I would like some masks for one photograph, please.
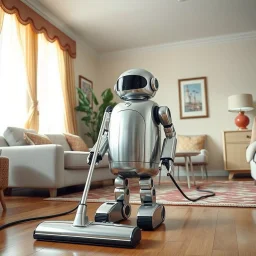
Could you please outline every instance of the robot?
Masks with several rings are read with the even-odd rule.
[[[159,87],[158,80],[148,71],[141,69],[131,69],[121,74],[114,87],[114,91],[123,101],[114,107],[104,125],[104,131],[101,138],[96,164],[100,161],[106,152],[108,152],[109,163],[111,172],[117,176],[115,180],[115,201],[102,204],[97,210],[95,216],[95,222],[112,222],[116,223],[128,219],[131,213],[129,182],[130,177],[139,179],[141,205],[138,210],[137,217],[137,226],[144,230],[154,230],[164,222],[165,218],[165,209],[163,205],[156,203],[156,191],[154,186],[153,177],[157,175],[160,169],[164,166],[169,170],[173,168],[176,148],[176,135],[169,108],[165,106],[158,106],[158,104],[150,100],[156,93]],[[160,124],[164,127],[165,137],[161,150],[161,143]],[[87,159],[87,163],[91,164],[96,144],[95,144],[90,153]]]

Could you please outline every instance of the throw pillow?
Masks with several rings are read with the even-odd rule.
[[[24,132],[36,133],[36,131],[35,130],[31,130],[22,128],[14,127],[7,127],[7,128],[3,134],[3,136],[9,145],[10,146],[20,146],[27,145],[27,144],[24,138]]]
[[[27,143],[27,144],[32,145],[37,145],[52,144],[52,143],[49,138],[45,135],[34,134],[32,133],[25,132],[24,134],[24,138]]]
[[[177,138],[177,146],[176,150],[177,152],[186,151],[199,151],[203,149],[204,148],[205,138],[206,140],[206,135],[202,135],[188,136],[178,135]]]
[[[254,121],[252,127],[251,141],[249,142],[251,143],[255,141],[256,141],[256,118],[255,116]]]
[[[84,141],[83,141],[81,137],[77,136],[78,135],[68,134],[64,133],[64,134],[69,145],[73,152],[74,151],[84,151],[88,152],[89,151],[88,147]]]

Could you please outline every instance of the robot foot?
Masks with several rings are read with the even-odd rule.
[[[151,204],[147,204],[141,205],[138,211],[137,218],[137,226],[143,230],[153,230],[155,229],[163,223],[165,219],[165,208],[163,205],[155,203],[149,203]]]
[[[113,223],[119,222],[123,220],[125,220],[129,218],[131,213],[131,208],[130,204],[128,204],[124,205],[123,202],[107,202],[103,204],[97,209],[95,216],[95,222],[115,222]]]

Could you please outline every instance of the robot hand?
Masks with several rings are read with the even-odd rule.
[[[90,166],[93,158],[94,152],[90,152],[89,156],[87,158],[87,162]],[[102,159],[102,157],[99,153],[96,160],[96,163],[95,163],[97,166]]]
[[[165,166],[168,172],[170,172],[174,171],[174,163],[172,159],[170,158],[163,158],[160,160],[159,167],[160,172],[161,170],[163,165]]]

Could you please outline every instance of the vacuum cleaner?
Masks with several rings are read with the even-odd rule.
[[[86,214],[87,208],[86,202],[96,161],[102,136],[101,135],[104,131],[106,121],[110,119],[110,115],[113,107],[108,107],[105,112],[97,141],[95,150],[85,186],[80,204],[79,204],[74,221],[46,221],[39,224],[34,231],[33,237],[37,240],[42,241],[46,241],[63,242],[96,245],[119,247],[132,248],[136,247],[139,243],[141,239],[141,231],[138,227],[127,225],[117,224],[110,222],[91,222]]]

